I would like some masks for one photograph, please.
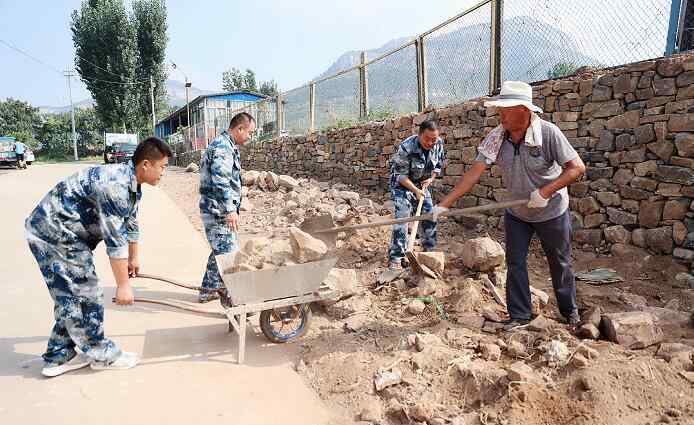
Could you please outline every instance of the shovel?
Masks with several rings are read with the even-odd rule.
[[[433,219],[433,214],[427,214],[395,219],[390,219],[380,220],[368,223],[343,226],[336,227],[333,219],[330,214],[326,214],[305,219],[300,229],[313,237],[323,241],[331,251],[336,247],[336,241],[337,233],[342,232],[384,226]],[[515,207],[527,204],[529,199],[522,199],[489,204],[480,206],[449,210],[440,214],[439,217],[453,217],[467,215],[475,213],[499,209],[503,209]]]
[[[412,227],[408,241],[406,252],[406,257],[413,271],[417,274],[424,274],[432,278],[436,278],[436,276],[431,276],[431,274],[424,270],[419,263],[417,258],[413,251],[414,247],[414,243],[417,235],[418,228],[420,221],[415,221]],[[418,205],[416,211],[415,216],[420,216],[422,207],[425,197],[423,194],[419,199]]]

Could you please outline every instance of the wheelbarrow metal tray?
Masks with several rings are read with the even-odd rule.
[[[308,263],[285,266],[271,269],[223,274],[222,278],[234,305],[256,303],[317,293],[320,286],[336,263],[337,257],[333,257]]]

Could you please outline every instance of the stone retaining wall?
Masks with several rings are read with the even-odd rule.
[[[613,243],[634,244],[660,254],[669,254],[689,264],[694,260],[694,138],[694,55],[682,55],[671,58],[661,58],[601,71],[588,70],[576,76],[537,83],[533,86],[534,102],[545,111],[544,118],[559,126],[586,163],[587,170],[585,178],[570,187],[576,242],[606,248]],[[476,147],[486,134],[500,122],[496,111],[484,109],[482,98],[418,114],[300,137],[285,137],[243,147],[242,154],[245,169],[268,170],[283,174],[342,182],[366,190],[387,192],[389,159],[400,141],[410,135],[425,118],[438,119],[446,144],[448,163],[444,175],[437,183],[439,194],[449,189],[472,163],[476,155]],[[460,200],[458,207],[470,206],[504,200],[506,195],[498,167],[491,167],[467,196]],[[489,224],[498,224],[499,217],[488,217]]]

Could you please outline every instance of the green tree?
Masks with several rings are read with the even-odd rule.
[[[562,62],[554,65],[552,69],[547,72],[548,79],[556,79],[572,75],[575,73],[578,68],[578,66],[572,63],[568,62]]]
[[[230,70],[223,72],[222,79],[222,86],[225,91],[249,91],[258,92],[255,74],[252,70],[248,69],[244,72],[234,67]]]
[[[276,97],[279,93],[277,86],[277,83],[273,80],[268,80],[270,81],[265,81],[261,83],[260,88],[259,90],[261,94],[271,97]]]
[[[18,140],[27,144],[32,148],[37,148],[36,134],[41,124],[41,118],[38,112],[38,108],[32,107],[29,103],[11,98],[9,98],[4,101],[0,101],[0,136],[13,136]]]
[[[163,107],[166,76],[164,66],[165,49],[167,41],[166,30],[166,7],[161,0],[136,0],[132,1],[133,13],[128,15],[123,0],[83,0],[80,10],[73,11],[71,26],[76,56],[75,62],[77,70],[96,103],[95,110],[100,120],[107,129],[114,131],[148,129],[151,115],[151,103],[149,95],[149,77],[153,78],[156,85],[155,98],[155,108]]]
[[[158,116],[163,114],[167,108],[166,101],[166,89],[165,84],[167,76],[164,64],[167,44],[167,12],[165,3],[161,0],[134,0],[132,5],[133,10],[132,19],[137,39],[137,47],[138,51],[135,74],[138,80],[147,81],[151,75],[154,85],[155,112]],[[142,129],[149,129],[151,125],[150,117],[152,112],[149,84],[136,85],[140,118],[144,118],[144,122],[139,123]]]

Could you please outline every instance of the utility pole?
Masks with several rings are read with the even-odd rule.
[[[187,75],[186,77],[185,88],[186,94],[186,98],[187,118],[187,126],[190,127],[190,119],[191,121],[190,112],[189,89],[190,88],[192,84],[188,81]]]
[[[156,126],[155,104],[154,95],[154,89],[155,85],[153,81],[153,77],[151,76],[150,76],[150,94],[151,102],[152,118],[153,134],[154,134]]]
[[[74,160],[78,162],[77,140],[75,128],[74,107],[73,101],[71,93],[71,84],[70,80],[74,75],[71,70],[67,70],[63,72],[67,80],[69,97],[71,108],[71,122],[72,128],[73,146]]]

